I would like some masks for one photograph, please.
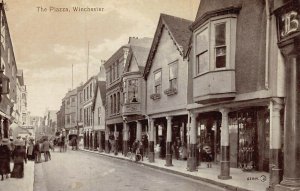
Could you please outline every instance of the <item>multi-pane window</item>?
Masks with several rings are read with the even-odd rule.
[[[101,107],[98,107],[98,125],[100,125],[101,121],[100,123],[101,119]]]
[[[110,98],[111,108],[111,114],[113,114],[114,113],[113,108],[113,96],[111,94]]]
[[[82,121],[82,109],[80,107],[79,114],[79,121]]]
[[[154,93],[156,93],[160,94],[161,92],[161,87],[162,89],[161,84],[161,79],[162,81],[161,74],[161,70],[160,70],[155,73],[154,74]]]
[[[178,69],[178,62],[176,61],[172,63],[169,66],[169,78],[170,88],[172,88],[177,89],[177,85]]]
[[[87,101],[89,98],[89,85],[87,88]]]
[[[209,44],[209,39],[208,28],[206,28],[196,36],[196,74],[200,74],[209,71],[209,56],[208,52]]]
[[[90,85],[90,97],[93,97],[93,93],[92,82]]]
[[[117,113],[120,113],[120,92],[118,92],[117,95],[117,107],[116,105],[117,109]]]
[[[215,67],[217,68],[221,68],[226,67],[226,24],[224,23],[220,23],[222,24],[216,24],[215,27]]]
[[[128,96],[129,102],[138,102],[138,80],[136,79],[129,79],[128,82]]]

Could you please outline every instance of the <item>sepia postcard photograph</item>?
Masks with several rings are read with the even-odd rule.
[[[0,0],[0,191],[300,191],[300,0]]]

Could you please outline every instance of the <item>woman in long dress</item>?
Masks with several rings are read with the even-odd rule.
[[[14,162],[13,172],[12,170],[11,177],[14,178],[23,178],[24,176],[24,160],[26,164],[27,163],[26,150],[25,146],[25,142],[23,141],[16,141],[15,144],[15,148],[12,153],[12,157]]]
[[[0,143],[0,168],[1,180],[5,179],[4,178],[4,176],[5,174],[7,179],[8,178],[8,174],[11,172],[10,167],[10,157],[9,140],[7,139],[3,139]]]

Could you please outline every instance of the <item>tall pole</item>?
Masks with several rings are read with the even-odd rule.
[[[73,89],[73,63],[72,65],[72,91]]]

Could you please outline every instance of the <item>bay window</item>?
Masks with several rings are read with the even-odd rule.
[[[137,98],[138,92],[138,80],[136,79],[129,79],[128,82],[128,96],[129,102],[138,102],[138,96]]]
[[[195,50],[194,48],[195,58],[195,63],[194,67],[195,75],[196,76],[209,72],[213,71],[218,70],[234,69],[234,54],[235,50],[236,28],[236,18],[225,18],[217,20],[211,19],[196,32],[194,34],[194,42]]]
[[[208,28],[205,28],[204,30],[199,33],[196,37],[196,74],[199,74],[204,73],[209,71],[209,56],[208,52],[209,44],[209,39]]]

